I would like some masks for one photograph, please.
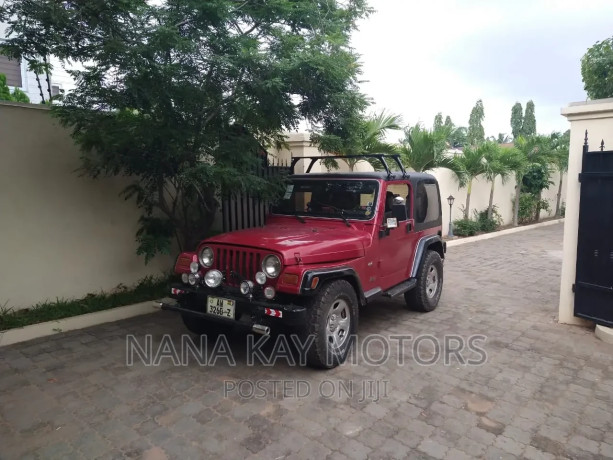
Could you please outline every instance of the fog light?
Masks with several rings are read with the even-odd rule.
[[[275,294],[275,290],[273,287],[269,286],[267,286],[264,290],[264,294],[267,299],[271,299],[274,298]]]
[[[181,276],[181,279],[184,284],[188,284],[188,275],[187,273],[183,273]]]
[[[246,295],[250,294],[252,291],[254,285],[252,281],[247,280],[240,283],[240,290],[241,294]]]
[[[188,276],[188,283],[193,286],[194,285],[196,285],[199,279],[200,278],[198,274],[190,273]]]
[[[210,270],[205,274],[204,279],[205,283],[208,287],[213,288],[218,287],[221,283],[223,279],[223,275],[222,274],[219,270],[213,269],[214,270]]]
[[[199,265],[198,262],[191,262],[190,267],[190,269],[191,273],[195,274],[197,273],[199,269]]]
[[[265,284],[266,282],[267,277],[265,273],[261,271],[257,271],[259,272],[256,272],[255,277],[256,282],[261,285]]]

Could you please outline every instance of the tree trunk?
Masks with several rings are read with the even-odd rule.
[[[538,193],[536,207],[535,218],[535,222],[539,222],[540,218],[541,204],[542,195],[542,191]]]
[[[470,211],[470,202],[472,187],[472,178],[468,181],[467,191],[466,206],[464,212],[464,219],[469,219]]]
[[[519,174],[516,177],[516,188],[515,203],[513,221],[513,226],[518,226],[519,224],[518,220],[521,189],[522,178]]]
[[[560,216],[561,210],[561,198],[563,182],[563,177],[564,173],[560,171],[560,178],[558,191],[557,195],[556,210],[555,214],[556,216]]]
[[[491,187],[489,203],[488,210],[488,219],[492,220],[493,214],[493,203],[495,188],[495,182],[496,178],[494,177],[492,181],[492,185]]]

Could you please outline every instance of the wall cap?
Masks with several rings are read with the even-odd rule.
[[[25,103],[10,101],[6,101],[2,100],[1,102],[0,100],[0,106],[6,106],[23,108],[30,109],[48,111],[50,110],[50,107],[42,104]]]
[[[606,99],[603,99],[575,102],[569,104],[568,106],[561,109],[561,115],[566,117],[570,120],[576,120],[594,118],[606,118],[613,117],[613,98]]]

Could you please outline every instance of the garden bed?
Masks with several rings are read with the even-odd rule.
[[[12,329],[45,322],[52,321],[115,308],[164,297],[168,291],[168,277],[147,277],[132,287],[120,285],[112,293],[104,293],[90,294],[80,299],[67,300],[59,299],[53,302],[44,302],[29,308],[17,310],[6,308],[0,309],[0,332]]]

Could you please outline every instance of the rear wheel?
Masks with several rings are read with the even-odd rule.
[[[356,294],[351,284],[344,280],[338,280],[323,286],[308,305],[307,322],[302,331],[303,341],[313,337],[312,342],[307,353],[307,362],[309,366],[329,369],[342,364],[346,359],[353,344],[357,330],[358,312],[358,303]]]
[[[415,310],[425,312],[433,311],[437,306],[442,292],[443,282],[443,265],[441,257],[436,251],[428,250],[424,258],[418,273],[416,286],[411,290],[405,293],[405,300],[409,308]]]
[[[208,337],[215,338],[220,335],[229,334],[232,330],[232,326],[211,321],[199,317],[186,314],[182,314],[182,319],[187,329],[191,332],[199,336],[204,335]]]

